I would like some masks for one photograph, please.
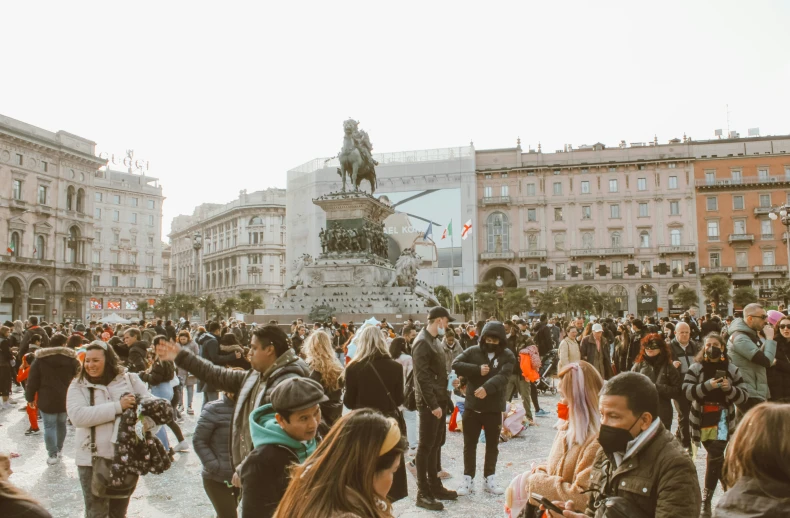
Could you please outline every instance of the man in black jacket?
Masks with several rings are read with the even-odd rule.
[[[446,431],[445,421],[448,404],[448,377],[446,369],[446,357],[439,339],[453,319],[444,307],[433,307],[429,313],[427,326],[420,331],[415,340],[412,349],[414,372],[414,386],[419,415],[418,449],[416,455],[417,479],[418,491],[416,505],[429,510],[441,510],[445,507],[438,500],[454,500],[457,496],[456,492],[445,489],[438,477],[438,459]]]
[[[219,335],[221,328],[221,324],[213,320],[209,325],[206,336],[202,343],[201,353],[201,357],[215,365],[224,367],[234,360],[242,356],[238,351],[222,354],[219,342],[220,338]],[[204,380],[200,380],[198,384],[198,390],[203,392],[203,405],[208,402],[218,399],[218,389]]]
[[[535,336],[534,340],[536,345],[537,345],[540,356],[542,357],[549,353],[554,346],[551,331],[547,324],[547,316],[545,313],[540,316],[540,321],[535,330]]]
[[[127,370],[132,373],[140,373],[145,372],[148,367],[147,357],[149,345],[146,341],[142,340],[140,331],[135,328],[128,328],[123,335],[123,340],[129,351],[126,363]]]
[[[683,380],[689,368],[695,361],[695,357],[699,351],[699,347],[690,337],[690,326],[684,322],[679,322],[675,330],[675,338],[671,341],[670,346],[672,353],[673,366],[678,370]],[[678,427],[676,434],[687,451],[691,452],[691,440],[689,415],[691,407],[690,401],[687,398],[683,397],[678,399],[674,399],[673,402],[678,414]]]
[[[29,327],[25,331],[22,337],[17,355],[17,359],[21,362],[21,358],[27,354],[31,337],[35,334],[41,336],[41,347],[49,347],[49,336],[44,330],[44,329],[38,326],[38,319],[34,315],[28,318]]]
[[[495,475],[502,416],[507,398],[508,376],[512,373],[516,359],[507,345],[507,338],[504,327],[499,321],[492,321],[486,324],[481,335],[480,344],[464,351],[453,363],[453,367],[457,374],[467,378],[465,406],[463,417],[464,453],[464,479],[456,493],[466,495],[473,491],[473,481],[476,469],[476,451],[481,429],[485,429],[486,447],[484,470],[484,491],[500,496],[504,491],[495,484]]]
[[[160,318],[156,323],[155,330],[156,334],[161,335],[167,336],[167,332],[164,326],[163,327],[163,322]]]

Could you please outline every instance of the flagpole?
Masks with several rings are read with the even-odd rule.
[[[451,243],[451,269],[450,273],[451,277],[451,299],[452,313],[455,314],[455,304],[454,281],[454,240],[452,231],[450,231]],[[452,228],[452,218],[450,224],[450,228]]]

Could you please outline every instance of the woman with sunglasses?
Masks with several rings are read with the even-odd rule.
[[[691,402],[690,421],[692,441],[697,444],[701,442],[707,452],[701,517],[710,516],[712,499],[718,482],[722,477],[725,447],[735,430],[735,405],[746,401],[747,394],[742,377],[737,367],[728,360],[726,342],[716,332],[705,336],[705,343],[686,373],[683,385],[683,394]]]
[[[673,409],[672,400],[681,397],[681,390],[682,380],[678,371],[672,363],[672,354],[668,343],[657,333],[652,333],[645,336],[640,342],[641,350],[631,370],[645,375],[655,383],[659,396],[659,418],[666,428],[670,428],[673,420]]]
[[[790,402],[790,318],[784,316],[776,323],[774,336],[777,344],[775,359],[771,367],[767,370],[768,384],[770,392],[769,400],[777,402]]]

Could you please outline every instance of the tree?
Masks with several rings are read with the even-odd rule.
[[[197,308],[197,301],[194,296],[186,294],[176,294],[173,298],[173,305],[179,316],[183,316],[188,320],[191,316],[192,312]]]
[[[683,307],[687,309],[692,306],[695,306],[699,304],[699,298],[696,290],[686,287],[678,287],[672,295],[673,304]]]
[[[534,301],[533,306],[543,313],[550,315],[562,312],[564,301],[563,289],[559,288],[549,288],[543,292],[539,292]]]
[[[502,312],[501,319],[509,319],[513,315],[519,315],[522,313],[527,311],[530,305],[526,289],[522,288],[506,288],[504,296],[501,304]]]
[[[149,305],[147,300],[142,300],[137,302],[137,307],[139,312],[140,311],[142,315],[143,319],[147,318],[146,317],[146,313],[150,311],[152,309]]]
[[[473,308],[473,301],[472,294],[468,293],[458,293],[455,298],[455,306],[456,312],[462,313],[464,315],[464,319],[466,320],[470,319]]]
[[[780,300],[786,307],[790,298],[790,282],[786,282],[781,284],[776,287],[776,292],[774,298]]]
[[[204,310],[206,320],[213,318],[216,320],[221,320],[222,316],[221,310],[216,300],[213,295],[206,295],[198,299],[198,306]]]
[[[726,307],[729,303],[731,299],[730,290],[730,281],[726,276],[720,275],[713,275],[702,280],[703,292],[707,300],[715,304],[715,311],[720,314],[722,306]]]
[[[239,300],[233,297],[229,297],[222,302],[220,306],[223,316],[230,317],[235,309],[239,308]]]
[[[597,293],[590,285],[573,285],[568,287],[563,291],[565,307],[568,312],[577,313],[582,313],[593,309],[592,303],[597,297]]]
[[[754,303],[759,301],[758,293],[750,286],[740,286],[734,290],[732,299],[734,306],[742,308],[749,304]]]
[[[477,285],[475,291],[475,299],[476,309],[486,316],[496,315],[498,306],[497,293],[497,289],[493,281],[487,281]]]
[[[452,308],[452,300],[453,298],[451,290],[447,287],[442,285],[437,285],[439,286],[434,287],[434,293],[440,305],[445,308]]]
[[[253,314],[256,309],[263,307],[263,301],[261,297],[249,291],[243,291],[239,293],[238,302],[238,306],[239,310],[246,314]]]
[[[175,309],[174,300],[174,296],[165,295],[160,298],[156,303],[154,308],[154,312],[157,317],[164,318],[169,318],[172,314]]]
[[[594,295],[591,302],[594,310],[601,316],[614,313],[617,310],[618,306],[614,296],[609,293],[601,293],[603,294],[594,293],[594,290],[590,290]]]

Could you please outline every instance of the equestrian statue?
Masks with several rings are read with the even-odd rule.
[[[337,170],[343,181],[342,191],[346,192],[346,177],[349,176],[355,191],[359,191],[359,185],[364,179],[369,181],[372,195],[375,191],[377,184],[375,167],[379,163],[372,158],[372,145],[366,132],[358,128],[359,122],[352,119],[343,122],[344,136],[343,145],[338,156],[340,166]]]

